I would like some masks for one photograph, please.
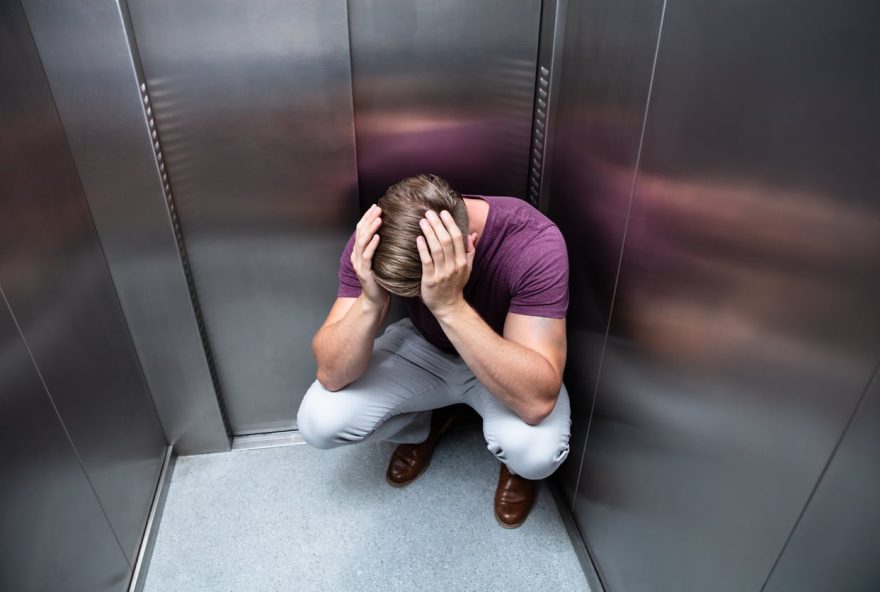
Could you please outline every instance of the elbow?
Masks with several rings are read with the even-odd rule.
[[[555,399],[554,401],[537,403],[533,405],[521,416],[524,422],[532,426],[537,425],[544,421],[550,414],[555,406]]]
[[[561,387],[561,382],[560,385],[553,388],[551,392],[544,393],[540,398],[533,403],[529,407],[521,416],[526,423],[533,426],[541,423],[550,415],[555,407]]]
[[[317,380],[326,391],[335,392],[343,389],[348,385],[341,381],[337,380],[319,370],[316,376]]]

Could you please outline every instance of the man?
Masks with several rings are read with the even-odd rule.
[[[385,440],[397,443],[385,476],[390,485],[400,487],[413,481],[427,466],[438,438],[453,422],[448,406],[465,402],[481,415],[488,448],[502,463],[494,503],[495,515],[502,527],[517,527],[525,520],[534,500],[535,482],[552,474],[569,454],[570,406],[562,378],[566,355],[565,317],[568,301],[568,267],[565,243],[556,225],[521,199],[459,194],[437,176],[419,176],[398,182],[363,215],[340,260],[338,298],[312,342],[317,362],[317,379],[305,396],[298,413],[298,426],[305,441],[322,449],[356,442]],[[389,310],[391,293],[403,297],[410,316],[389,326],[383,335],[373,341]]]

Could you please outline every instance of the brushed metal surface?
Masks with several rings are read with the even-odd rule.
[[[4,3],[0,78],[0,144],[2,215],[0,219],[0,282],[26,342],[92,485],[128,560],[134,556],[143,530],[166,443],[144,380],[80,185],[76,171],[34,43],[18,3]],[[80,540],[83,553],[91,542],[87,535]],[[14,481],[6,487],[18,488]]]
[[[162,177],[152,147],[151,131],[139,91],[138,73],[119,4],[113,0],[86,0],[74,3],[57,0],[23,0],[24,5],[67,137],[122,307],[167,439],[180,455],[229,450],[229,441],[207,364],[162,189]]]
[[[156,123],[218,374],[231,428],[236,435],[295,428],[295,411],[315,373],[310,341],[334,297],[339,254],[357,219],[357,198],[346,7],[344,0],[262,1],[258,4],[223,0],[129,1],[129,8]]]
[[[391,183],[417,173],[436,173],[446,178],[461,192],[525,197],[526,192],[541,5],[539,0],[510,2],[503,0],[456,1],[414,0],[350,0],[351,53],[361,202],[366,205],[377,200]]]
[[[0,457],[0,550],[3,565],[0,571],[0,589],[19,592],[32,592],[54,590],[123,591],[125,587],[129,566],[75,453],[14,323],[5,301],[0,292],[0,449],[3,453]],[[0,47],[8,50],[10,4],[0,7]]]
[[[560,88],[566,24],[568,20],[568,0],[545,0],[542,4],[540,37],[538,56],[538,75],[534,101],[534,110],[527,199],[542,212],[547,213],[551,190],[550,175],[544,172],[553,170],[555,141],[558,118],[557,96]]]
[[[783,4],[699,0],[667,4],[637,181],[630,214],[611,325],[575,511],[609,590],[732,591],[760,589],[809,496],[874,367],[880,347],[880,275],[880,207],[876,200],[880,89],[875,82],[880,49],[875,32],[877,6],[866,2],[801,2],[795,14]],[[627,44],[611,50],[628,53]]]
[[[556,137],[546,149],[553,152],[552,163],[547,160],[541,199],[548,202],[548,213],[565,235],[570,260],[569,355],[565,380],[574,387],[570,391],[572,407],[572,452],[559,471],[568,501],[573,504],[602,358],[630,198],[635,178],[635,169],[663,1],[621,0],[568,3],[561,60],[557,66],[558,86],[550,89],[553,96],[549,116]],[[589,528],[581,522],[582,531]]]
[[[880,511],[876,508],[880,495],[880,465],[877,461],[877,454],[880,449],[880,376],[875,374],[873,382],[869,385],[825,473],[763,590],[770,592],[806,592],[830,590],[845,590],[849,592],[874,592],[880,585],[880,570],[876,550],[880,541]]]

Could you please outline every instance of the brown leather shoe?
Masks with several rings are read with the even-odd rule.
[[[501,463],[501,468],[494,500],[494,508],[495,516],[501,526],[508,528],[515,528],[521,525],[526,519],[533,504],[537,481],[526,479],[518,475],[512,474],[504,463]]]
[[[419,444],[400,444],[392,454],[386,474],[386,479],[391,486],[402,487],[409,484],[424,472],[430,461],[435,446],[439,438],[451,425],[455,416],[449,407],[433,410],[431,420],[431,428],[427,439]]]

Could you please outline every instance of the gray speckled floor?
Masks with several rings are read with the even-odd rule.
[[[387,485],[383,475],[394,444],[364,444],[324,451],[301,445],[178,458],[173,475],[145,587],[145,592],[396,591],[585,591],[587,584],[548,489],[542,485],[530,517],[520,529],[507,530],[498,526],[491,510],[499,463],[486,449],[479,429],[452,430],[440,442],[427,472],[408,487],[397,490]]]

